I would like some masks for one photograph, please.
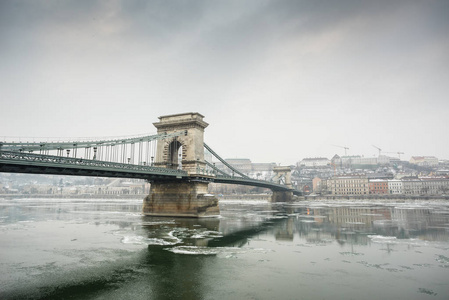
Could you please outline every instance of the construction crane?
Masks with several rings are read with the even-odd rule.
[[[376,147],[374,148],[378,149],[379,153],[379,157],[381,154],[382,149],[374,145],[371,146]]]
[[[344,146],[333,145],[333,146],[341,148],[344,148],[345,150],[345,156],[347,156],[347,150],[349,150],[349,148]]]

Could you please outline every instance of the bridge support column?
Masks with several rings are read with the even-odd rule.
[[[288,166],[277,166],[273,168],[273,172],[275,173],[274,180],[276,182],[280,184],[284,184],[287,188],[292,188],[291,177],[291,168]],[[294,200],[294,196],[292,191],[279,191],[273,190],[272,198],[271,201],[274,202],[290,202]]]
[[[271,202],[291,202],[295,199],[294,198],[293,192],[289,191],[273,191]]]
[[[184,113],[159,117],[160,121],[152,124],[157,128],[159,134],[181,132],[185,133],[172,139],[162,140],[158,141],[155,166],[169,168],[177,168],[182,167],[182,170],[187,172],[189,179],[180,180],[176,179],[163,181],[152,181],[149,195],[144,199],[143,210],[144,215],[161,216],[203,217],[219,215],[219,211],[218,200],[215,196],[208,194],[208,182],[214,175],[204,173],[206,166],[204,155],[204,129],[209,125],[203,120],[204,116],[198,113]]]
[[[218,199],[214,196],[207,193],[208,186],[208,182],[201,182],[191,181],[189,182],[155,182],[151,183],[150,194],[144,199],[143,210],[143,214],[151,216],[198,217],[207,217],[219,215]]]

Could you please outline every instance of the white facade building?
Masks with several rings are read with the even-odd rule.
[[[335,176],[327,181],[327,185],[332,195],[365,195],[369,194],[369,189],[368,178],[363,175],[356,175],[352,176]]]
[[[319,167],[326,166],[330,164],[330,160],[326,158],[305,158],[298,163],[299,166],[312,167]]]
[[[403,194],[403,183],[401,180],[397,180],[398,179],[394,180],[388,180],[388,189],[390,194]]]
[[[343,166],[362,165],[388,165],[390,162],[390,157],[384,156],[383,155],[378,157],[363,157],[359,155],[355,155],[353,156],[344,156],[340,157],[338,156],[334,156],[333,161],[334,164]]]
[[[448,178],[428,177],[423,177],[425,178],[421,178],[423,187],[421,192],[424,194],[431,195],[437,195],[448,194],[449,192],[449,180]]]

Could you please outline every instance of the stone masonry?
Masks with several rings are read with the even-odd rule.
[[[151,182],[150,194],[144,199],[143,208],[144,215],[160,216],[203,217],[215,215],[219,215],[219,211],[218,200],[215,196],[208,194],[208,183],[207,179],[213,175],[206,175],[199,170],[205,169],[204,152],[204,130],[209,124],[203,121],[204,116],[198,113],[184,113],[159,117],[159,122],[153,123],[157,129],[159,134],[167,133],[168,134],[185,130],[185,134],[169,139],[163,139],[158,141],[156,154],[156,160],[155,165],[159,167],[172,168],[177,168],[182,164],[182,169],[188,173],[190,179],[180,179],[176,181],[155,181]],[[177,161],[180,153],[181,161]]]

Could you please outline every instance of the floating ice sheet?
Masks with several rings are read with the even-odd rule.
[[[180,245],[182,246],[177,246],[163,249],[177,254],[196,255],[225,255],[228,259],[230,256],[234,257],[239,254],[254,253],[268,253],[273,251],[273,250],[261,248],[248,248],[226,247],[210,247],[196,246],[192,246]]]
[[[181,241],[178,239],[168,240],[160,238],[147,238],[140,236],[124,236],[121,241],[124,244],[145,245],[175,245],[179,243]]]
[[[424,246],[428,245],[428,242],[423,240],[417,239],[399,239],[393,236],[370,235],[369,235],[366,237],[370,238],[373,243],[390,244],[404,245],[415,246]]]
[[[191,246],[177,246],[179,247],[168,248],[164,249],[177,254],[198,255],[216,255],[218,252],[216,248],[201,247]]]

